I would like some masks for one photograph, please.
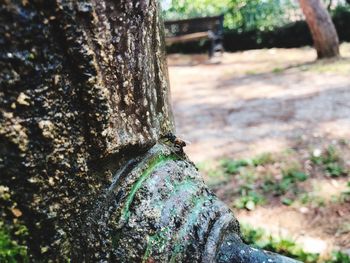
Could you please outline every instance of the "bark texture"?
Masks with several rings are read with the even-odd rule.
[[[163,136],[173,129],[169,98],[167,71],[164,56],[162,29],[157,1],[105,0],[76,1],[58,0],[19,1],[1,0],[0,14],[0,190],[1,220],[7,225],[19,223],[27,228],[29,233],[24,239],[30,260],[88,262],[295,262],[289,259],[251,248],[242,243],[238,223],[229,209],[210,192],[201,179],[195,167],[178,147]]]
[[[299,0],[301,8],[306,18],[307,23],[310,29],[313,39],[315,48],[319,59],[324,58],[328,58],[335,57],[339,56],[339,41],[338,36],[336,30],[329,13],[328,13],[321,0]]]

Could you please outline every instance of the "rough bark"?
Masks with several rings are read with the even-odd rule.
[[[335,57],[339,56],[339,41],[337,33],[335,27],[329,14],[323,4],[321,0],[299,0],[301,8],[306,18],[306,20],[312,35],[314,43],[314,46],[317,52],[318,59],[324,58],[328,58]]]
[[[1,0],[0,11],[0,192],[1,219],[7,225],[19,223],[27,227],[29,233],[24,239],[30,260],[89,262],[260,262],[295,262],[287,258],[250,248],[241,241],[238,222],[228,208],[211,193],[201,179],[195,167],[178,147],[163,136],[174,129],[169,102],[169,91],[163,44],[162,28],[156,1],[107,0],[73,1],[62,0],[52,1],[19,1]]]

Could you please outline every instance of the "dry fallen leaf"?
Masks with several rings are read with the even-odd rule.
[[[12,208],[11,211],[15,217],[19,217],[22,216],[22,212],[17,208]]]

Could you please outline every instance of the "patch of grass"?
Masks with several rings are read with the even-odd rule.
[[[350,202],[350,182],[348,182],[347,185],[347,190],[341,193],[340,197],[340,201],[343,202]]]
[[[319,254],[311,253],[304,251],[302,247],[294,242],[292,239],[284,238],[280,237],[276,237],[266,233],[263,229],[259,228],[254,228],[247,224],[241,224],[241,229],[244,241],[246,243],[256,247],[262,249],[277,253],[308,263],[319,263],[323,262],[330,263],[350,263],[350,257],[346,254],[340,251],[334,251],[330,258],[322,259]]]
[[[16,241],[12,240],[10,233],[10,232],[6,227],[3,222],[0,221],[0,262],[7,262],[11,263],[20,262],[28,262],[27,255],[27,249],[25,246],[19,245]],[[26,233],[26,229],[21,228],[16,232],[19,232],[15,234],[22,235],[25,231]]]
[[[276,73],[280,73],[284,71],[284,69],[282,68],[277,67],[273,69],[272,72],[278,74]]]
[[[297,151],[293,149],[288,149],[280,155],[276,156],[267,152],[251,158],[241,159],[226,159],[219,162],[214,170],[206,170],[205,174],[208,175],[209,184],[217,188],[226,183],[234,185],[231,192],[227,187],[226,193],[234,198],[233,206],[238,209],[244,209],[253,210],[258,206],[278,199],[280,203],[286,206],[297,205],[309,205],[313,207],[326,206],[326,199],[317,195],[317,190],[312,192],[304,190],[310,188],[309,183],[302,183],[309,179],[309,173],[313,174],[314,170],[309,170],[310,165],[310,161],[304,157],[301,159]],[[338,177],[345,174],[347,170],[341,165],[344,163],[341,158],[341,150],[332,145],[321,150],[317,148],[310,157],[311,163],[322,168],[322,174],[334,177]],[[342,201],[350,201],[350,189],[348,193],[343,193],[340,197]],[[304,172],[304,167],[308,168],[308,173]],[[320,172],[317,168],[316,172]]]
[[[296,191],[296,186],[297,182],[302,182],[306,180],[307,180],[308,176],[297,168],[295,167],[291,167],[286,169],[282,170],[282,174],[283,176],[281,180],[280,181],[275,183],[274,188],[272,189],[275,195],[280,196],[286,194],[289,190],[293,190]]]
[[[322,152],[321,150],[317,149],[316,148],[312,154],[311,159],[311,161],[315,164],[320,164],[318,165],[324,164],[336,162],[339,160],[339,156],[334,146],[330,145],[326,150]]]
[[[315,150],[312,154],[311,158],[310,158],[313,163],[317,165],[322,165],[327,174],[332,177],[338,177],[343,175],[347,173],[346,169],[340,164],[341,158],[340,160],[340,155],[336,148],[335,147],[331,145],[325,150],[323,152],[319,150]]]
[[[338,177],[343,175],[347,172],[346,171],[342,166],[337,163],[330,163],[325,165],[325,169],[330,176],[333,177]]]
[[[318,254],[308,253],[306,252],[292,240],[285,238],[280,238],[269,235],[261,228],[254,228],[250,225],[242,224],[241,227],[243,238],[245,242],[258,248],[266,250],[284,255],[293,258],[297,259],[303,262],[317,262],[319,256]]]
[[[294,200],[293,200],[289,198],[284,198],[281,200],[282,204],[283,204],[287,206],[289,206],[293,204]]]
[[[273,163],[275,161],[271,153],[263,153],[253,158],[251,161],[254,166],[260,166],[265,165],[271,163]]]
[[[304,205],[310,205],[314,207],[321,207],[325,206],[325,202],[324,198],[321,197],[316,195],[313,193],[303,193],[299,198],[300,203]]]
[[[349,255],[344,253],[340,251],[333,251],[330,259],[325,260],[325,263],[350,263],[350,259]]]
[[[249,184],[241,186],[240,185],[239,192],[239,198],[235,200],[234,204],[233,204],[235,208],[241,209],[254,210],[256,206],[265,203],[265,198],[257,192],[255,191],[254,186],[255,185]]]
[[[294,181],[303,181],[307,180],[308,176],[303,172],[301,171],[297,168],[289,168],[287,169],[282,171],[283,177],[285,179],[289,179],[289,178]]]
[[[252,163],[247,160],[230,160],[226,159],[228,160],[223,160],[221,163],[221,165],[225,172],[229,174],[237,174],[243,166],[244,168]]]
[[[234,208],[243,209],[254,210],[257,206],[265,203],[267,199],[262,195],[264,194],[278,196],[282,196],[292,191],[295,195],[298,191],[297,183],[307,180],[308,176],[301,169],[298,163],[283,165],[287,168],[278,168],[283,177],[279,180],[270,173],[269,169],[272,169],[276,174],[276,169],[270,164],[274,164],[276,162],[271,153],[265,153],[249,159],[232,160],[228,159],[221,161],[221,168],[225,174],[229,177],[231,176],[238,187],[238,191],[235,193],[236,198],[233,204]],[[282,204],[287,205],[291,205],[294,201],[290,195],[281,200]]]
[[[242,167],[253,166],[253,167],[265,165],[271,163],[275,162],[271,153],[263,153],[251,159],[242,159],[234,160],[226,159],[221,161],[221,165],[225,172],[231,174],[235,174],[239,173]]]
[[[273,179],[269,178],[265,180],[264,180],[261,185],[262,186],[260,186],[264,193],[269,193],[273,192],[276,186],[276,182]]]

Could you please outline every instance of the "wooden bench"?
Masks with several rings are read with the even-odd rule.
[[[175,43],[181,43],[194,41],[198,41],[204,39],[208,39],[210,42],[209,49],[208,53],[210,58],[218,51],[223,52],[223,47],[222,43],[223,35],[223,23],[224,15],[219,15],[221,16],[206,17],[187,19],[183,20],[179,20],[165,21],[165,37],[167,45],[171,45]]]

